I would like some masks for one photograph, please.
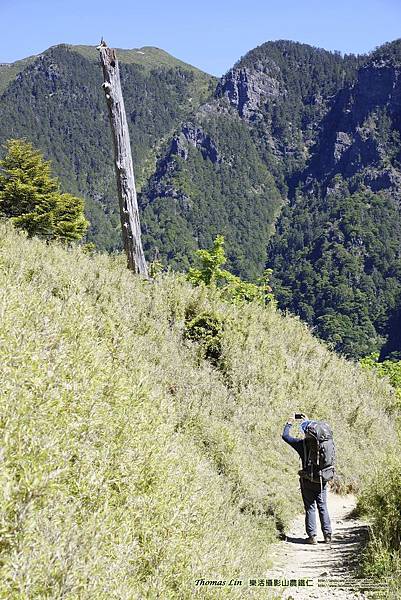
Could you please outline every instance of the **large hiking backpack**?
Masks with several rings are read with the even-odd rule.
[[[326,482],[333,479],[335,470],[335,448],[332,431],[329,425],[323,421],[313,421],[305,428],[304,453],[303,469],[301,472],[301,477],[317,483]]]

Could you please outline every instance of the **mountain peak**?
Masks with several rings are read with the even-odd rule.
[[[391,41],[375,49],[369,56],[371,62],[375,63],[379,62],[384,63],[390,63],[394,65],[401,65],[401,38]]]

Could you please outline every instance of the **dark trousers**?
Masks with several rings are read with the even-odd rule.
[[[317,535],[316,512],[316,504],[318,510],[321,528],[324,535],[332,533],[331,524],[327,504],[327,485],[324,481],[322,487],[320,483],[314,483],[300,477],[301,492],[305,510],[305,524],[306,532],[309,537]]]

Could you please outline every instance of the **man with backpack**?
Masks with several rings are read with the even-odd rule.
[[[305,526],[308,537],[306,543],[317,544],[316,505],[317,505],[320,521],[325,543],[331,543],[332,529],[327,504],[327,482],[334,477],[335,447],[331,430],[327,423],[320,421],[310,421],[302,414],[303,420],[299,426],[304,434],[304,438],[295,438],[290,435],[290,430],[293,424],[293,419],[288,419],[281,438],[297,451],[302,461],[302,468],[299,472],[300,478],[300,485],[305,511]]]

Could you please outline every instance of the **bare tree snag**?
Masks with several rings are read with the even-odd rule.
[[[141,231],[131,152],[129,133],[121,87],[118,63],[115,50],[108,47],[103,39],[98,47],[100,54],[103,71],[104,81],[102,86],[104,90],[110,118],[114,148],[114,159],[118,191],[123,242],[125,251],[127,255],[128,268],[135,273],[148,277],[148,272],[141,241]]]

